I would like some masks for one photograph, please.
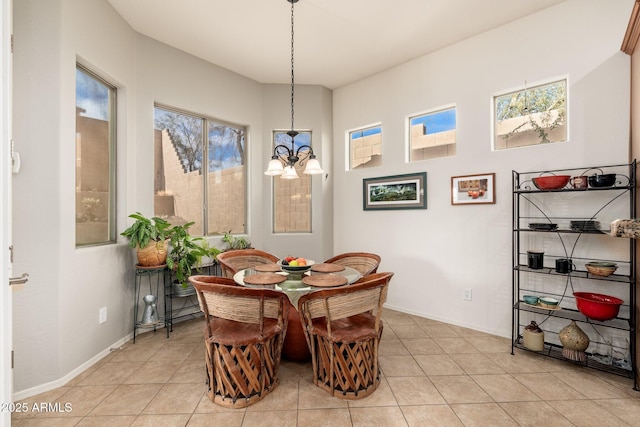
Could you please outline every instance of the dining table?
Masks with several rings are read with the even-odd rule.
[[[287,360],[297,362],[305,362],[311,359],[311,355],[306,340],[297,307],[299,298],[308,293],[329,288],[349,286],[363,276],[359,271],[350,267],[334,264],[312,264],[307,271],[299,272],[289,272],[282,270],[280,264],[261,265],[241,270],[234,274],[233,279],[239,285],[248,287],[273,289],[284,293],[288,297],[289,307],[288,325],[282,349],[282,357]]]

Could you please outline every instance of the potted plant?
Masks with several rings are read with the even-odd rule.
[[[173,229],[170,223],[163,219],[158,217],[148,218],[138,212],[128,216],[136,221],[120,234],[129,239],[129,246],[137,249],[138,266],[157,266],[165,264],[167,258],[168,240],[173,233]]]
[[[189,222],[183,225],[174,226],[170,240],[170,250],[167,259],[167,265],[171,273],[175,283],[182,289],[186,289],[189,285],[188,278],[191,274],[193,269],[198,269],[202,264],[202,257],[208,257],[215,258],[221,251],[214,247],[210,247],[208,243],[201,237],[194,237],[190,235],[188,230],[195,222]]]
[[[229,246],[227,250],[246,249],[251,247],[251,242],[247,238],[234,236],[231,234],[231,230],[224,233],[222,240],[224,242]]]

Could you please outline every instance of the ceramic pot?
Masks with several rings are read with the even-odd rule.
[[[544,332],[540,331],[541,332],[536,332],[525,329],[523,332],[523,343],[524,347],[530,350],[535,351],[544,351]]]
[[[590,341],[587,335],[578,326],[575,321],[571,321],[571,323],[563,328],[559,333],[559,339],[563,346],[563,350],[562,353],[565,358],[576,361],[586,361],[586,355],[584,351],[588,348]]]

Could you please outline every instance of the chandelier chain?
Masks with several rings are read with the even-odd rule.
[[[291,131],[294,131],[294,5],[295,1],[291,1]]]

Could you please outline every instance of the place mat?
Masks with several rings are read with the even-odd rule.
[[[279,274],[273,273],[260,273],[249,275],[244,277],[243,280],[245,284],[252,284],[261,285],[276,284],[280,283],[286,280],[287,276]]]
[[[316,264],[312,265],[311,270],[315,272],[321,272],[325,273],[332,272],[336,272],[345,270],[345,267],[343,265],[328,263],[319,263],[321,264]]]
[[[281,271],[281,269],[279,265],[275,263],[269,263],[267,264],[259,264],[253,267],[252,268],[257,271],[262,272],[277,272]]]
[[[316,275],[306,276],[302,278],[302,282],[306,284],[311,286],[322,287],[332,287],[344,285],[348,283],[347,277],[342,276],[327,274],[329,275]]]

